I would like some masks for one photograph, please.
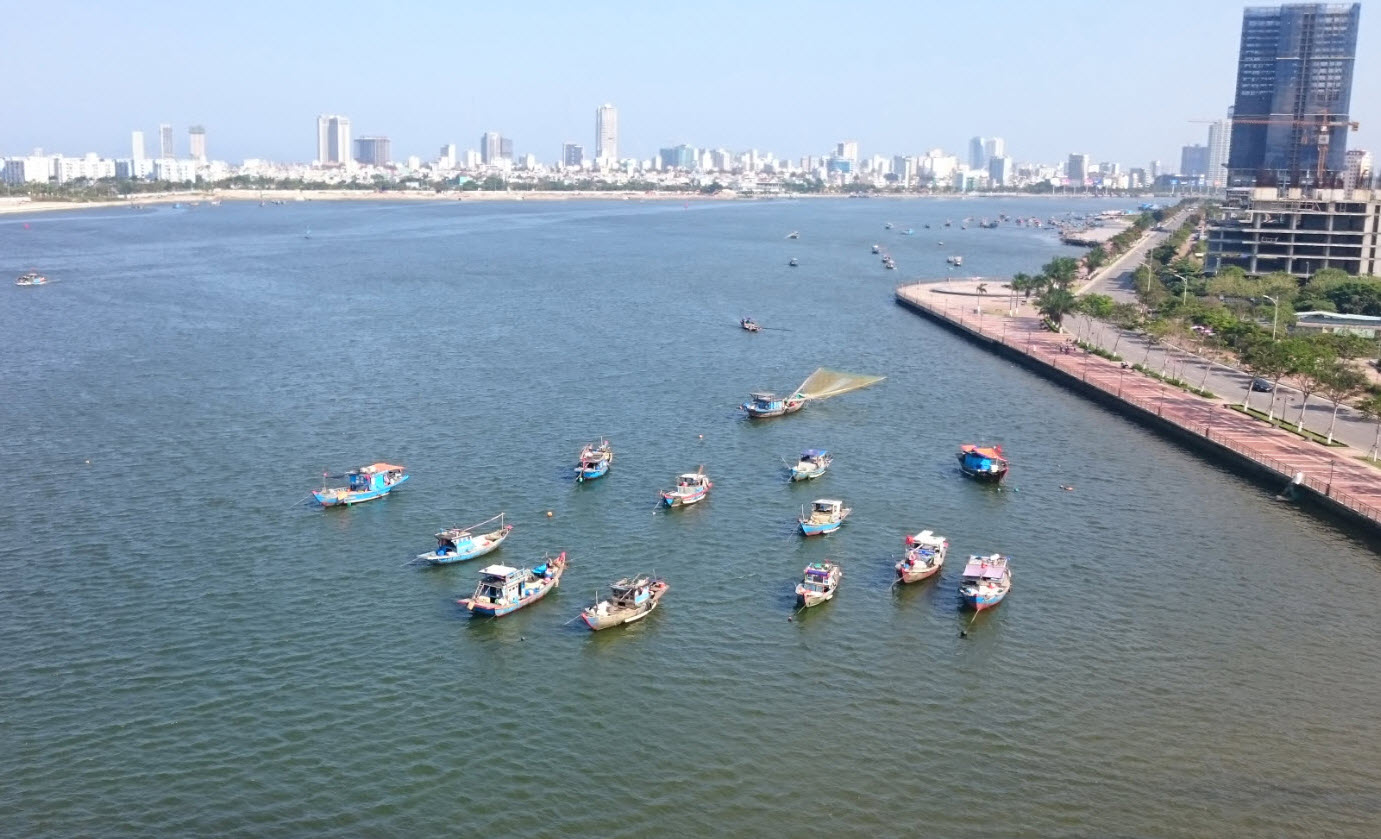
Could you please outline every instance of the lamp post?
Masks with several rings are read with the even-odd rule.
[[[1182,306],[1187,302],[1187,291],[1190,281],[1189,279],[1173,271],[1166,271],[1172,275],[1180,279],[1181,279],[1183,284],[1182,289]]]
[[[1274,305],[1273,320],[1272,341],[1276,340],[1278,321],[1278,306],[1279,302],[1278,298],[1263,294],[1262,296],[1266,299],[1271,301]]]

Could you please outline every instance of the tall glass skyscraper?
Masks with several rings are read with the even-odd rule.
[[[1243,15],[1235,104],[1228,164],[1230,186],[1314,184],[1319,156],[1324,156],[1325,180],[1345,170],[1346,134],[1361,3],[1347,5],[1305,4],[1245,8]]]

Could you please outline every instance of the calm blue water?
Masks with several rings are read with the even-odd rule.
[[[1360,542],[1107,412],[964,343],[891,302],[894,282],[945,273],[944,256],[962,253],[969,274],[1008,275],[1065,252],[1047,231],[939,228],[945,218],[1051,214],[1112,206],[1090,202],[824,200],[752,203],[311,204],[110,211],[0,219],[0,253],[9,275],[38,267],[55,281],[42,289],[0,288],[0,457],[16,487],[0,515],[0,833],[17,836],[124,835],[338,836],[485,833],[507,836],[1019,835],[1042,836],[1374,836],[1381,819],[1381,648],[1373,606],[1381,599],[1377,559]],[[453,601],[472,590],[479,564],[428,570],[406,565],[442,525],[473,523],[504,510],[517,529],[494,559],[524,565],[566,549],[572,565],[557,594],[502,621],[469,620]],[[772,423],[748,424],[734,410],[751,389],[790,389],[820,364],[889,378]],[[640,569],[665,575],[674,586],[656,615],[633,627],[593,635],[573,620],[598,587]],[[380,459],[408,464],[414,478],[387,500],[327,512],[299,503],[321,475]],[[1013,593],[964,637],[954,589],[964,553],[1010,553]],[[952,560],[938,583],[892,588],[892,567],[905,534],[928,526],[951,538]],[[996,493],[957,476],[958,442],[999,440],[1013,456],[1012,492]],[[802,566],[828,556],[847,570],[837,599],[788,622]],[[806,543],[792,532],[799,505],[821,496],[844,498],[855,513],[838,535]],[[681,512],[656,512],[657,490],[701,463],[716,483],[709,501]],[[569,472],[581,444],[604,436],[618,452],[609,478],[576,487]],[[790,486],[780,459],[819,445],[838,455],[825,479]],[[884,272],[868,247],[876,241],[896,256],[899,271]],[[735,327],[743,314],[775,329],[751,336]]]

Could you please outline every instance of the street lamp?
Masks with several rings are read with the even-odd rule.
[[[1187,302],[1187,291],[1190,281],[1189,279],[1175,272],[1166,270],[1171,275],[1181,279],[1183,284],[1182,289],[1182,306]]]
[[[1279,302],[1278,298],[1263,294],[1262,296],[1266,299],[1271,301],[1274,305],[1272,338],[1274,342],[1276,340],[1278,317],[1278,306]]]

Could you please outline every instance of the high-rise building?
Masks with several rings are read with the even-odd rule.
[[[1211,189],[1220,190],[1227,186],[1227,162],[1230,138],[1232,109],[1230,107],[1227,119],[1215,121],[1208,126],[1208,155],[1206,168],[1207,186]]]
[[[606,103],[597,108],[595,129],[596,139],[596,160],[611,164],[619,159],[619,133],[617,109],[611,104]]]
[[[856,164],[859,159],[859,143],[855,140],[846,140],[838,143],[836,147],[835,157]]]
[[[192,160],[203,161],[207,161],[206,132],[203,126],[197,125],[189,127],[188,131],[189,147],[189,156]]]
[[[1320,161],[1327,181],[1339,175],[1345,167],[1347,127],[1361,3],[1345,4],[1299,4],[1244,8],[1228,166],[1230,186],[1315,184]]]
[[[438,158],[438,166],[443,169],[454,169],[457,165],[457,146],[454,144],[445,144],[440,147]]]
[[[1005,139],[998,137],[986,138],[983,145],[985,157],[990,160],[994,157],[1005,156]]]
[[[998,155],[990,158],[988,162],[988,172],[991,185],[995,187],[1007,186],[1012,183],[1014,172],[1013,158],[1003,155]]]
[[[1152,160],[1149,165],[1148,172],[1151,179],[1158,178],[1162,173],[1162,163],[1158,160]]]
[[[582,168],[584,161],[584,151],[582,146],[573,142],[568,142],[563,144],[561,157],[563,166],[567,168]]]
[[[511,161],[515,158],[513,140],[506,137],[501,137],[499,143],[499,157]]]
[[[1066,176],[1071,185],[1083,185],[1089,176],[1089,154],[1070,154],[1068,158]]]
[[[490,131],[483,134],[480,139],[480,152],[482,164],[490,165],[496,164],[501,156],[501,143],[503,138],[499,133]]]
[[[317,163],[323,166],[337,166],[346,164],[351,160],[350,127],[350,119],[339,115],[320,115],[317,120]]]
[[[145,139],[142,131],[133,131],[131,135],[131,144],[132,160],[137,161],[141,161],[145,159]]]
[[[173,128],[171,124],[160,124],[159,128],[160,148],[160,159],[171,159],[175,158],[175,154]]]
[[[1370,151],[1359,149],[1348,149],[1346,156],[1346,167],[1344,175],[1344,185],[1346,189],[1362,188],[1366,189],[1371,187],[1373,175],[1373,158]]]
[[[391,159],[391,146],[389,138],[382,136],[362,136],[355,141],[355,161],[363,165],[387,166]]]
[[[1209,151],[1208,147],[1197,144],[1183,146],[1181,153],[1180,175],[1187,177],[1202,177],[1206,175],[1208,166]]]
[[[687,145],[683,144],[673,147],[659,149],[659,159],[662,169],[667,170],[677,169],[684,170],[691,170],[695,168],[698,155],[696,149]]]
[[[986,168],[987,160],[987,152],[985,146],[987,138],[976,136],[969,141],[969,149],[968,160],[969,168],[976,170],[981,170]]]

